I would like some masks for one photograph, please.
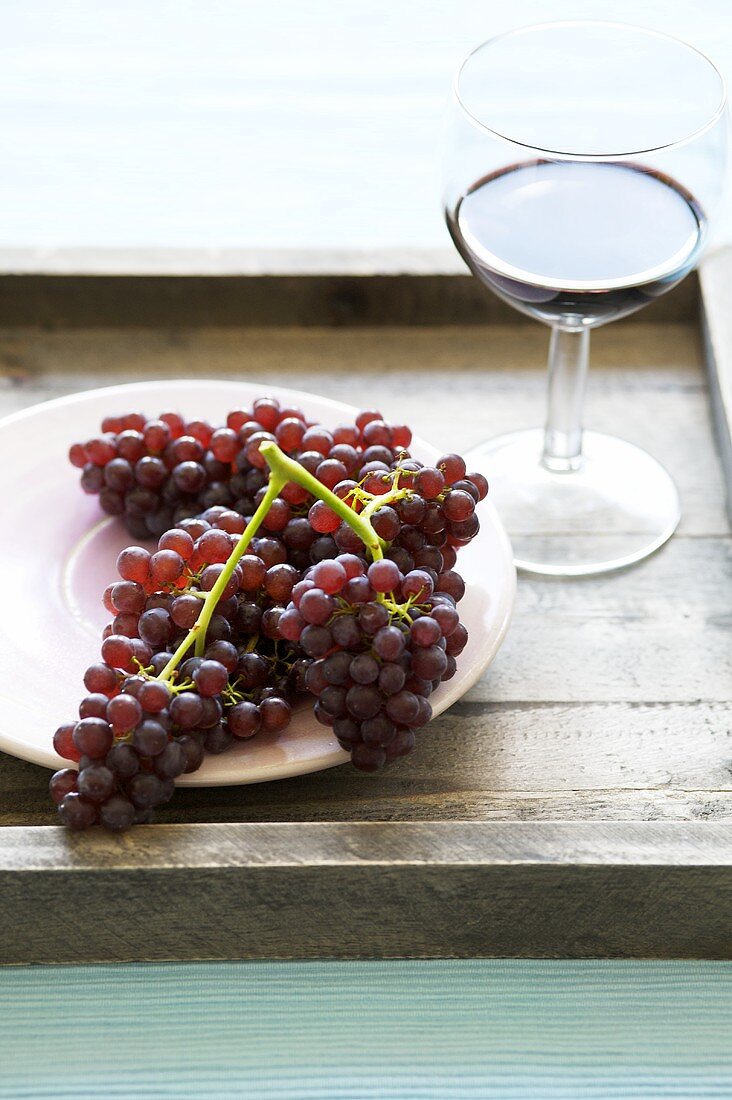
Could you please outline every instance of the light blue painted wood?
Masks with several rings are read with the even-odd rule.
[[[440,143],[453,69],[468,49],[497,32],[536,21],[583,17],[628,21],[677,34],[713,55],[725,72],[732,76],[732,7],[727,0],[560,0],[337,0],[206,0],[125,0],[124,4],[91,0],[1,0],[0,15],[0,247],[109,247],[355,249],[451,247],[441,216]]]
[[[646,962],[446,961],[226,963],[24,968],[0,970],[0,1097],[6,1100],[29,1098],[253,1098],[269,1100],[602,1100],[651,1097],[704,1098],[732,1097],[732,964],[709,962]]]

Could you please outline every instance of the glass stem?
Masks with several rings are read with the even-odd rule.
[[[549,371],[548,396],[548,406],[542,462],[545,467],[554,472],[568,472],[578,469],[582,463],[582,412],[589,359],[589,343],[590,333],[588,328],[556,326],[552,331],[548,363]]]

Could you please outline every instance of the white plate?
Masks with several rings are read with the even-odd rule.
[[[5,536],[0,546],[4,595],[0,634],[3,669],[0,681],[0,750],[54,769],[64,765],[51,746],[54,729],[63,722],[75,719],[84,690],[82,678],[86,666],[99,659],[100,633],[109,617],[100,600],[105,586],[117,578],[114,561],[120,549],[134,541],[118,519],[101,518],[97,498],[83,495],[78,484],[79,473],[65,459],[69,445],[97,435],[103,416],[138,410],[153,416],[170,409],[221,424],[230,408],[245,407],[264,393],[273,393],[283,402],[301,407],[308,417],[330,426],[353,419],[356,410],[345,404],[298,391],[247,383],[184,380],[140,383],[99,389],[44,403],[0,421],[0,463],[12,485],[9,508],[3,508]],[[457,673],[430,698],[438,715],[471,688],[497,653],[509,624],[515,593],[515,574],[509,542],[493,507],[488,500],[479,506],[481,531],[472,544],[460,552],[458,566],[468,588],[458,610],[471,638],[458,661]],[[285,732],[237,744],[224,754],[207,757],[201,769],[178,780],[181,786],[207,786],[253,783],[312,772],[343,763],[348,759],[329,729],[317,723],[309,706],[303,705]],[[411,447],[414,456],[426,462],[440,456],[436,449],[416,438]]]

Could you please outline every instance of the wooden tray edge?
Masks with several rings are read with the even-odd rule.
[[[430,823],[263,824],[151,826],[129,838],[95,834],[71,837],[58,828],[8,828],[0,833],[0,961],[6,964],[174,959],[428,957],[661,957],[732,958],[732,822],[572,823]]]
[[[0,325],[7,326],[97,327],[104,326],[306,326],[535,324],[489,292],[466,269],[457,255],[441,251],[378,253],[183,252],[57,253],[0,252]],[[698,279],[694,275],[629,319],[629,323],[689,323],[698,320]]]

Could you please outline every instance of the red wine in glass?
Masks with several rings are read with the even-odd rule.
[[[536,160],[514,165],[476,181],[447,214],[447,222],[457,248],[475,274],[514,307],[552,325],[577,315],[585,326],[601,324],[633,312],[672,287],[692,269],[704,243],[705,217],[699,205],[683,187],[664,174],[629,163]]]

